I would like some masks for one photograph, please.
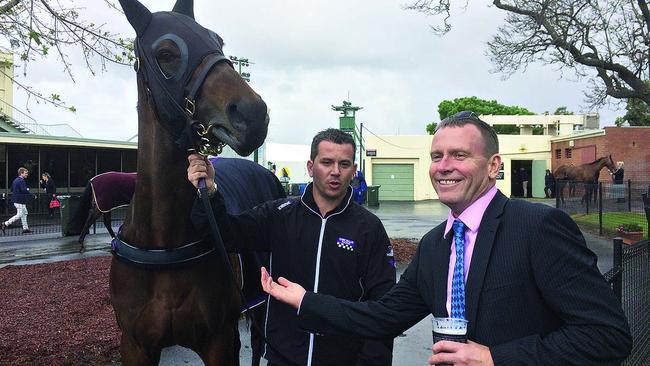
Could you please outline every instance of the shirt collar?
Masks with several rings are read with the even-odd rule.
[[[453,216],[452,210],[449,210],[447,221],[443,237],[446,238],[453,225],[454,220],[458,219],[462,221],[470,232],[474,232],[478,231],[484,213],[491,201],[495,196],[497,192],[496,184],[494,185],[484,194],[475,201],[460,214],[457,218]]]
[[[307,185],[307,186],[301,197],[302,203],[306,206],[312,211],[316,213],[320,216],[320,210],[317,205],[313,197],[313,181]],[[333,214],[341,212],[345,210],[350,204],[353,190],[351,186],[348,186],[347,189],[346,194],[342,200],[337,207],[325,214],[326,218],[327,217]]]

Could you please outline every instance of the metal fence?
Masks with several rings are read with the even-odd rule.
[[[614,255],[613,260],[614,266],[605,276],[620,301],[624,312],[628,320],[633,340],[633,350],[623,365],[638,366],[650,366],[650,240],[645,240],[633,245],[623,244],[622,238],[615,238],[613,245]]]
[[[76,209],[76,205],[69,208],[72,212],[62,212],[61,208],[49,209],[50,196],[45,194],[37,194],[31,196],[26,205],[29,213],[27,220],[31,234],[22,234],[22,224],[20,218],[7,228],[4,236],[8,237],[21,235],[42,234],[62,234],[62,224],[67,224],[63,221],[70,219]],[[6,199],[4,195],[0,195],[0,219],[3,223],[16,214],[16,210],[10,199]],[[118,227],[122,224],[125,218],[128,207],[122,207],[111,211],[111,225],[116,233]],[[90,227],[90,233],[94,233],[105,230],[101,219],[94,225]],[[71,196],[77,199],[78,196]]]
[[[558,185],[557,189],[563,188],[563,201],[558,191],[556,195],[556,207],[561,209],[570,214],[581,227],[597,234],[612,237],[621,235],[619,229],[622,225],[627,226],[638,223],[643,233],[642,238],[648,239],[648,222],[644,207],[643,194],[647,195],[650,190],[650,181],[628,181],[621,185],[604,182],[593,184],[588,184],[580,182],[568,182]]]

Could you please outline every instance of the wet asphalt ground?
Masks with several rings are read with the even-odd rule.
[[[77,237],[60,237],[56,234],[25,235],[10,237],[0,237],[0,268],[9,265],[21,265],[86,258],[92,256],[110,256],[110,238],[103,228],[99,230],[98,224],[97,234],[86,236],[86,251],[82,254],[78,253]],[[448,210],[441,202],[431,200],[414,202],[382,202],[379,207],[370,207],[369,210],[376,214],[382,221],[390,238],[412,239],[417,242],[426,232],[446,219]],[[428,317],[395,339],[393,362],[394,366],[426,365],[431,352],[431,326]],[[598,268],[604,273],[612,267],[612,244],[610,240],[586,233],[584,234],[588,247],[598,255]],[[165,366],[182,365],[192,366],[204,364],[193,351],[177,346],[164,349],[160,364]],[[240,322],[240,328],[242,347],[240,358],[242,366],[250,364],[251,351],[248,345],[250,335],[244,322]],[[545,204],[554,205],[554,200],[535,200]],[[404,268],[398,268],[399,277]],[[263,359],[262,365],[266,364]]]

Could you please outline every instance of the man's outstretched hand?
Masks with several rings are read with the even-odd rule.
[[[268,273],[265,267],[261,267],[261,283],[264,291],[272,296],[276,299],[292,306],[297,309],[299,308],[306,291],[303,287],[282,277],[278,277],[278,282],[274,282],[272,277]]]

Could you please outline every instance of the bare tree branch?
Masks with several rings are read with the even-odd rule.
[[[650,105],[650,89],[644,81],[650,80],[650,12],[646,1],[611,0],[492,0],[493,5],[507,13],[505,21],[498,29],[497,33],[488,44],[488,52],[496,71],[503,73],[507,76],[526,68],[529,64],[538,62],[556,66],[560,72],[569,71],[590,81],[590,89],[585,91],[589,103],[593,106],[606,103],[609,97],[616,99],[636,98]],[[446,0],[418,0],[406,9],[419,11],[428,15],[444,17],[444,30],[448,31],[451,27],[450,1]]]
[[[75,5],[76,0],[10,0],[0,6],[0,36],[8,41],[0,46],[0,51],[16,54],[18,59],[15,66],[22,69],[23,76],[28,74],[28,65],[32,62],[49,57],[53,50],[68,77],[74,82],[73,66],[69,52],[79,54],[82,58],[86,68],[94,75],[98,66],[105,71],[107,63],[130,64],[133,59],[131,42],[105,30],[106,24],[99,24],[83,19],[82,15],[86,10]],[[16,85],[24,89],[38,100],[47,100],[42,94],[35,95],[25,84],[17,83]],[[105,5],[112,10],[120,11],[111,0],[103,0]],[[51,100],[52,105],[61,106],[60,101]]]

